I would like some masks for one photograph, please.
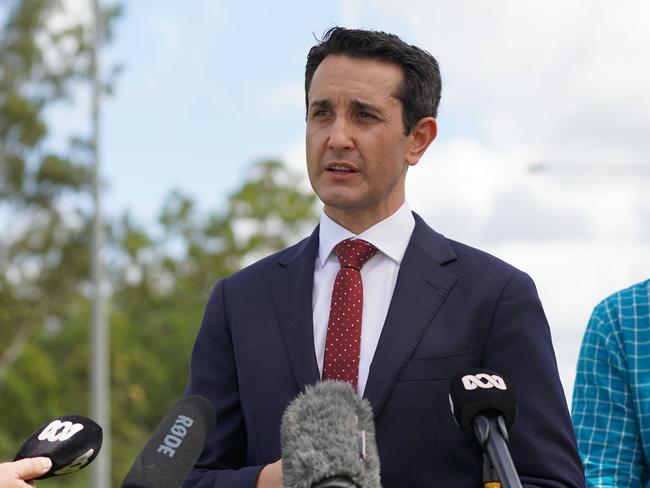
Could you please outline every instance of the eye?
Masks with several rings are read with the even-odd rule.
[[[356,114],[357,118],[364,119],[374,119],[376,118],[375,115],[365,111],[361,111]]]
[[[312,113],[312,118],[320,118],[328,116],[330,113],[328,109],[321,108],[321,109],[314,110]]]

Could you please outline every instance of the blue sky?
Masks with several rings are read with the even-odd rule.
[[[650,65],[646,62],[650,46],[650,3],[639,0],[616,3],[602,0],[583,1],[433,0],[340,0],[336,2],[167,1],[135,0],[126,2],[124,16],[117,24],[116,39],[104,58],[124,65],[115,96],[104,104],[103,173],[108,185],[104,204],[113,215],[128,208],[139,220],[152,223],[165,195],[173,188],[183,189],[205,209],[223,206],[225,196],[242,182],[249,164],[262,157],[279,157],[298,171],[304,171],[304,116],[303,71],[306,54],[314,39],[333,24],[387,30],[430,51],[440,62],[443,80],[438,138],[407,178],[407,198],[413,208],[441,233],[489,251],[529,272],[536,282],[553,331],[564,384],[570,392],[580,338],[592,307],[607,294],[650,276],[650,170],[650,96]],[[56,138],[87,123],[87,105],[81,99],[74,107],[60,106],[52,115]],[[545,161],[545,171],[534,173],[529,168]]]

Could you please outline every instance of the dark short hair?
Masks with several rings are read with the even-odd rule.
[[[439,67],[435,58],[428,52],[415,46],[407,44],[396,35],[383,32],[333,27],[326,31],[318,43],[309,50],[305,71],[305,97],[308,110],[308,94],[313,76],[320,63],[329,55],[341,55],[353,58],[363,58],[392,63],[401,67],[404,75],[403,85],[395,95],[403,104],[403,119],[406,135],[410,132],[417,121],[427,116],[436,117],[441,94],[441,81]]]

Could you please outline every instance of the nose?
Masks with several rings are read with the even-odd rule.
[[[352,149],[354,145],[352,138],[351,129],[345,117],[339,116],[338,115],[330,125],[330,132],[328,142],[328,148],[335,150],[347,150]]]

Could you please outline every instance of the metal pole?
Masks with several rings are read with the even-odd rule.
[[[102,24],[99,0],[92,0],[93,16],[94,22],[91,55],[92,99],[92,181],[94,208],[92,239],[92,277],[94,285],[91,342],[91,415],[103,429],[103,444],[101,452],[93,465],[92,478],[92,488],[109,488],[111,484],[111,441],[110,404],[110,339],[107,320],[107,304],[105,295],[104,274],[102,259],[102,251],[104,240],[101,207],[100,140],[100,99],[101,95],[100,72],[98,57],[102,35],[101,28]]]

